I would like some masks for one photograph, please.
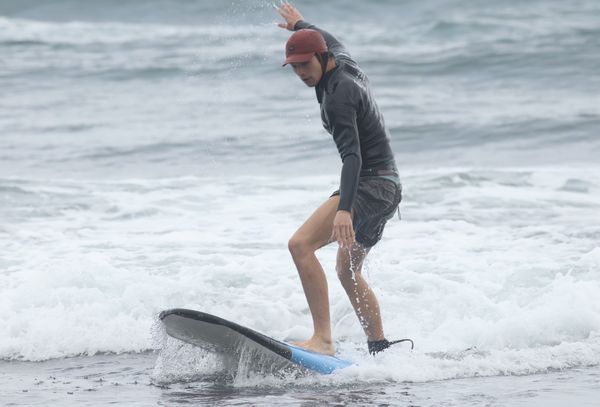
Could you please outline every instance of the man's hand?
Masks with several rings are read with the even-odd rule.
[[[341,248],[350,248],[355,240],[355,234],[353,228],[352,220],[352,216],[350,212],[343,210],[339,210],[336,214],[333,224],[333,229],[330,241],[336,240]]]
[[[282,3],[279,7],[275,6],[279,14],[285,19],[285,23],[279,23],[278,25],[279,27],[293,31],[296,23],[301,20],[303,20],[303,18],[299,11],[293,6],[286,2],[287,3]]]

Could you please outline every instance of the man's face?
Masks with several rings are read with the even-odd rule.
[[[322,69],[321,65],[319,61],[314,54],[309,62],[291,63],[293,69],[296,74],[307,86],[312,87],[316,86],[320,80],[322,75]]]

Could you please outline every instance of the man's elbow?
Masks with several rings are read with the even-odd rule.
[[[353,164],[361,168],[362,164],[362,160],[360,154],[354,153],[350,153],[345,155],[342,159],[343,164],[348,164],[352,165]]]

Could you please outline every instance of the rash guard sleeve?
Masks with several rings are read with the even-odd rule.
[[[331,132],[343,163],[342,166],[340,184],[340,201],[338,206],[338,210],[342,210],[351,211],[356,195],[362,163],[359,136],[357,125],[357,114],[356,109],[352,104],[347,101],[336,101],[326,106],[326,113],[332,125]]]

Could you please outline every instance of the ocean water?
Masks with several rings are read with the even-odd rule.
[[[313,324],[286,242],[308,215],[337,188],[341,163],[331,136],[323,130],[313,90],[305,87],[282,63],[287,32],[279,29],[271,1],[152,1],[0,0],[0,405],[96,405],[119,401],[135,405],[211,404],[362,405],[594,405],[600,393],[600,5],[597,1],[448,1],[296,2],[305,18],[340,37],[366,71],[387,123],[403,184],[402,220],[390,220],[382,240],[369,255],[364,272],[379,298],[387,337],[413,337],[416,350],[401,349],[372,358],[366,354],[364,334],[334,273],[335,247],[326,247],[317,254],[328,274],[334,336],[341,354],[358,364],[331,376],[279,377],[253,371],[246,362],[231,374],[207,354],[164,337],[156,318],[161,310],[180,306],[212,313],[281,339],[305,339]]]

